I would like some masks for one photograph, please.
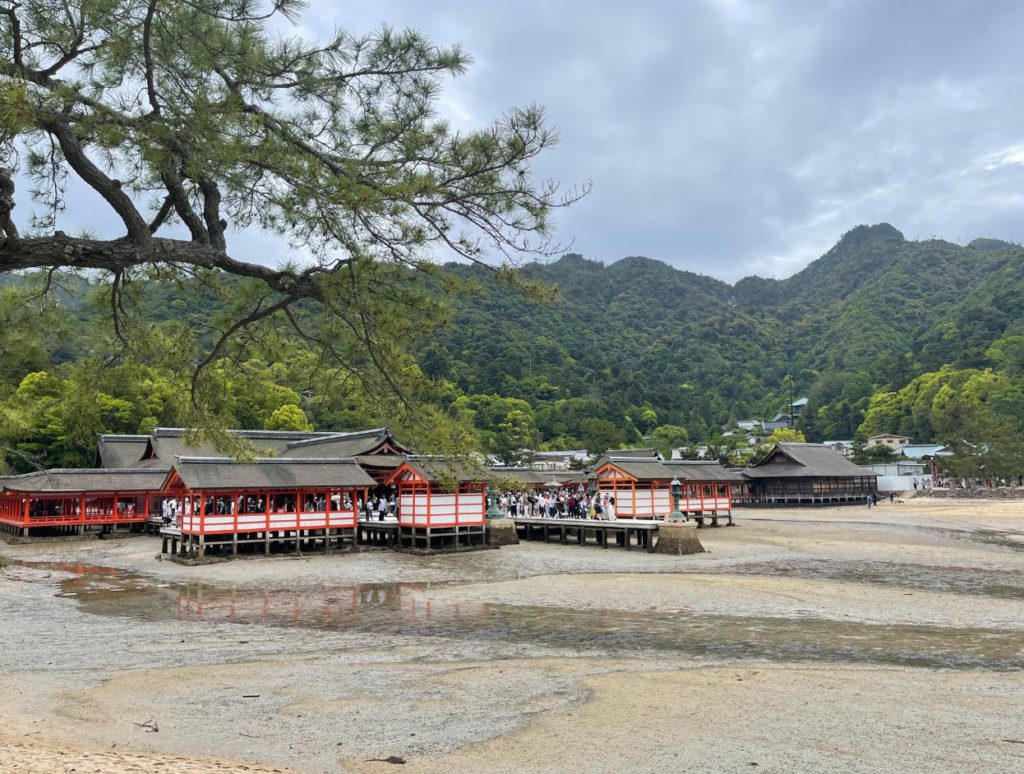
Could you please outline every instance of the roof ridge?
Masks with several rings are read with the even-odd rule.
[[[358,431],[338,432],[329,432],[315,437],[298,439],[289,443],[288,447],[293,448],[305,445],[312,445],[318,443],[328,443],[332,441],[356,438],[367,436],[382,435],[390,432],[387,426]]]
[[[312,438],[316,438],[332,434],[332,431],[303,431],[248,429],[228,429],[223,432],[239,435],[259,437],[263,436],[283,438],[291,436],[298,440]],[[180,437],[186,433],[197,430],[197,428],[169,427],[158,427],[153,429],[151,436],[156,437]]]
[[[251,460],[239,460],[232,457],[208,457],[175,455],[180,464],[212,463],[229,464],[287,464],[324,463],[357,464],[356,460],[352,457],[308,458],[267,457],[255,458]]]
[[[10,478],[22,476],[37,476],[51,474],[64,474],[68,473],[85,474],[96,474],[153,473],[153,469],[147,468],[129,467],[127,468],[58,468],[30,471],[23,473],[4,476],[6,478]]]

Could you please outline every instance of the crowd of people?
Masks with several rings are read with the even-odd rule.
[[[296,500],[292,495],[273,495],[266,502],[261,495],[245,496],[208,496],[204,505],[204,514],[209,515],[220,515],[276,513],[294,513]],[[182,498],[164,498],[161,504],[161,521],[166,526],[179,526],[182,518],[200,512],[201,499],[195,495]],[[374,496],[358,504],[362,519],[378,518],[382,521],[386,516],[397,514],[397,504],[394,495],[389,498]],[[327,511],[327,494],[308,494],[303,502],[302,513],[318,513]],[[330,495],[331,511],[346,511],[352,509],[352,500],[349,493]]]
[[[393,516],[397,517],[398,513],[398,500],[393,492],[388,496],[384,496],[372,495],[361,503],[360,510],[360,518],[365,521],[373,521],[371,520],[383,521],[387,518]]]
[[[523,490],[508,490],[492,495],[499,509],[508,517],[567,518],[609,520],[616,520],[615,499],[609,492],[588,493],[582,487],[574,490],[543,491]],[[493,501],[488,503],[489,508],[495,504]]]

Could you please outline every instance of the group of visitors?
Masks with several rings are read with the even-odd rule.
[[[375,494],[365,499],[360,506],[361,518],[365,521],[373,521],[371,520],[383,521],[390,516],[398,516],[398,500],[393,492],[388,496],[379,496]]]
[[[262,495],[240,496],[236,498],[231,496],[209,496],[203,504],[198,497],[193,496],[182,498],[165,498],[161,505],[161,521],[166,526],[178,526],[182,517],[190,516],[194,512],[198,514],[202,503],[204,515],[223,515],[277,513],[295,513],[296,499],[293,495],[277,495],[265,500]],[[327,511],[328,497],[326,493],[307,495],[303,501],[303,513],[323,513]],[[342,495],[335,494],[330,497],[331,511],[348,510],[352,508],[352,500],[347,492]],[[128,503],[132,510],[135,505]]]
[[[502,492],[496,496],[499,509],[509,518],[523,517],[530,518],[567,518],[607,520],[616,520],[615,497],[606,492],[591,494],[580,488],[575,490],[560,490],[556,492],[542,492],[514,490]]]

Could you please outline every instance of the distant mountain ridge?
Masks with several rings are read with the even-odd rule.
[[[488,268],[461,264],[447,267],[480,290],[453,297],[449,326],[407,343],[422,372],[438,380],[436,401],[460,422],[472,423],[484,447],[618,448],[633,443],[704,442],[738,419],[773,417],[795,396],[810,399],[800,424],[809,439],[850,438],[864,426],[912,435],[925,442],[943,432],[930,417],[940,381],[955,393],[977,371],[976,403],[987,401],[995,383],[982,369],[1000,367],[1007,377],[998,386],[1005,406],[1005,384],[1019,385],[1024,407],[1024,247],[984,237],[963,246],[940,240],[912,241],[886,223],[852,228],[823,256],[787,279],[747,277],[732,284],[637,255],[606,264],[575,254],[521,267],[520,277],[556,288],[556,298],[547,302],[519,292]],[[45,399],[18,404],[14,392],[27,373],[49,370],[59,373],[94,355],[95,342],[109,336],[108,300],[95,295],[100,285],[84,277],[63,278],[52,320],[31,321],[31,331],[0,332],[0,401],[45,419]],[[221,311],[223,301],[200,281],[151,282],[142,290],[151,321],[174,325]],[[306,407],[318,429],[349,430],[390,417],[366,417],[326,395]],[[309,388],[300,373],[264,365],[266,394],[297,396]],[[106,386],[112,396],[142,408],[148,389],[129,381]],[[249,403],[240,398],[231,409],[251,425]],[[297,338],[282,349],[301,359],[307,344]],[[136,427],[102,426],[105,432],[136,432]],[[19,311],[18,300],[8,297],[7,315]],[[954,413],[947,393],[943,417]],[[914,386],[919,376],[931,385],[926,390]],[[906,388],[897,401],[886,396]],[[23,280],[0,276],[0,284]],[[276,351],[262,358],[290,357]]]
[[[1024,319],[1024,248],[1000,240],[978,239],[965,246],[939,240],[910,241],[894,226],[885,223],[851,229],[826,254],[792,276],[781,280],[749,276],[732,285],[714,278],[676,269],[660,261],[634,256],[607,265],[572,254],[550,263],[526,264],[521,273],[559,288],[558,301],[540,305],[496,288],[483,268],[454,266],[452,271],[478,279],[485,291],[459,304],[452,327],[432,343],[427,365],[431,374],[452,379],[469,392],[492,392],[538,402],[537,388],[556,395],[589,397],[606,405],[610,417],[635,414],[645,404],[659,412],[659,420],[685,425],[695,432],[747,414],[766,414],[783,403],[783,379],[792,373],[797,391],[806,394],[825,373],[865,374],[865,391],[884,386],[898,387],[918,374],[950,362],[983,366],[986,346]],[[962,343],[951,329],[966,333]]]

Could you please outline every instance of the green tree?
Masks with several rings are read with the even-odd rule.
[[[870,447],[863,444],[856,444],[851,459],[855,464],[862,465],[867,465],[893,462],[900,458],[900,454],[888,446],[884,445],[878,445]]]
[[[623,439],[622,430],[615,424],[609,420],[597,418],[588,418],[583,421],[581,426],[583,443],[591,457],[596,457],[604,454],[607,450],[621,446]]]
[[[684,427],[676,425],[661,425],[653,429],[647,439],[663,457],[668,458],[672,449],[687,445],[689,441],[688,433]]]
[[[158,277],[200,276],[207,296],[220,299],[215,315],[195,304],[191,341],[164,354],[181,353],[178,370],[196,371],[191,397],[199,409],[221,406],[219,379],[203,370],[227,356],[244,361],[258,337],[265,343],[281,325],[293,329],[341,379],[376,370],[376,384],[414,399],[398,376],[408,363],[401,349],[404,319],[421,303],[421,288],[397,280],[384,266],[403,266],[436,276],[435,249],[483,264],[486,249],[505,256],[555,251],[548,239],[550,211],[577,200],[586,190],[559,192],[556,184],[532,180],[531,163],[557,139],[540,107],[513,109],[486,128],[460,133],[435,115],[444,80],[464,73],[470,59],[458,46],[439,48],[416,32],[384,29],[365,37],[339,31],[323,44],[273,32],[279,21],[297,21],[304,4],[298,0],[128,0],[120,2],[21,0],[0,12],[0,155],[18,165],[5,184],[23,175],[31,179],[35,206],[12,212],[13,197],[4,196],[0,205],[0,276],[24,270],[93,270],[104,274],[116,339],[144,349],[153,311],[141,290]],[[73,235],[60,229],[64,190],[70,176],[86,186],[119,224],[119,232],[108,236]],[[249,260],[232,247],[233,233],[248,228],[262,229],[286,245],[277,260]],[[300,248],[310,259],[300,264],[292,258]]]
[[[275,409],[264,425],[265,430],[311,431],[313,427],[309,422],[301,408],[293,404],[286,404]]]
[[[502,465],[518,465],[529,460],[537,442],[536,430],[531,412],[516,409],[509,412],[500,424],[491,439],[491,451]]]
[[[771,434],[767,437],[766,442],[770,444],[774,444],[780,442],[789,442],[802,443],[806,442],[804,434],[800,431],[793,428],[784,427],[774,429]]]

